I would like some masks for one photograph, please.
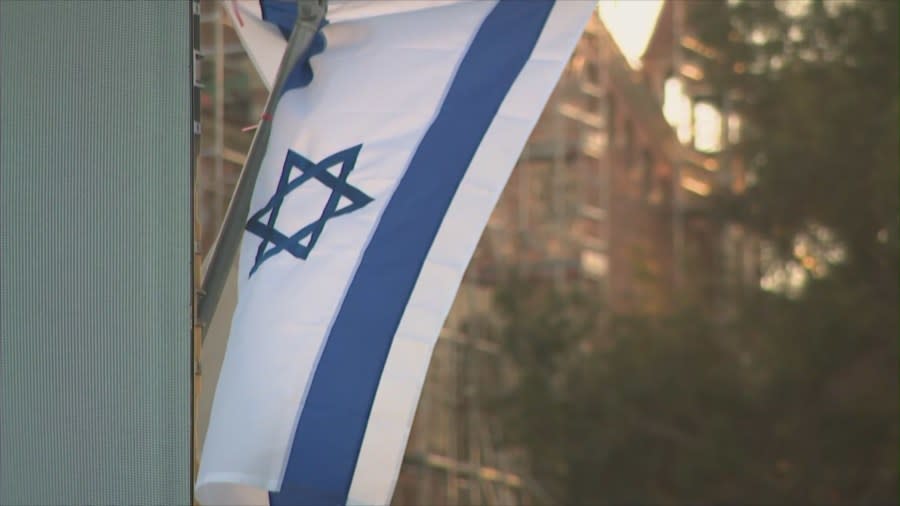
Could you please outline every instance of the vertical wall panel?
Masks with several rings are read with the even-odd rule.
[[[191,326],[190,4],[186,1],[116,2],[1,0],[0,5],[0,504],[188,504],[190,500]]]

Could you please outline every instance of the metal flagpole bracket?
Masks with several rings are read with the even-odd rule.
[[[271,120],[289,74],[304,53],[308,50],[327,12],[327,0],[297,0],[298,12],[294,27],[281,62],[261,119],[249,149],[247,157],[217,237],[209,253],[209,258],[198,295],[197,320],[203,328],[204,338],[217,306],[230,269],[237,254],[244,227],[244,222],[248,217],[250,200],[268,142],[271,128]]]
[[[198,50],[194,49],[192,53],[193,58],[192,63],[193,67],[192,70],[194,78],[193,82],[193,86],[198,89],[204,87],[201,81],[201,62],[203,58],[203,54]]]

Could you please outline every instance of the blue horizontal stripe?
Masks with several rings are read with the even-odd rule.
[[[497,111],[530,56],[552,8],[552,0],[501,0],[485,18],[465,55],[436,118],[421,141],[405,173],[384,212],[354,276],[324,348],[298,422],[280,492],[269,494],[272,506],[345,505],[374,398],[390,346],[428,252],[459,185]]]

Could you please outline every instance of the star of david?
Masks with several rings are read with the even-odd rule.
[[[328,220],[359,209],[370,203],[373,199],[348,183],[346,178],[354,168],[361,144],[328,156],[316,164],[293,150],[289,150],[284,161],[282,170],[276,190],[265,206],[251,216],[246,226],[246,230],[262,239],[258,247],[254,264],[250,272],[251,277],[263,262],[283,251],[287,252],[299,259],[306,259],[319,238]],[[294,232],[289,236],[275,228],[276,221],[284,199],[293,191],[305,183],[314,179],[332,190],[328,200],[318,219]],[[340,170],[337,176],[327,170],[340,164]],[[337,208],[341,198],[349,200],[343,207]],[[291,175],[295,167],[301,173],[292,179]],[[308,237],[308,241],[305,245],[299,244]]]

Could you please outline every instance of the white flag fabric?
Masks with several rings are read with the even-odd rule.
[[[215,396],[196,485],[197,499],[203,504],[301,505],[386,504],[390,502],[432,350],[486,221],[592,10],[594,2],[574,0],[370,0],[331,0],[327,18],[305,62],[294,69],[272,119],[272,131],[255,189],[240,252],[237,306]],[[271,86],[296,14],[296,3],[265,0],[227,3],[236,30],[264,81]]]

